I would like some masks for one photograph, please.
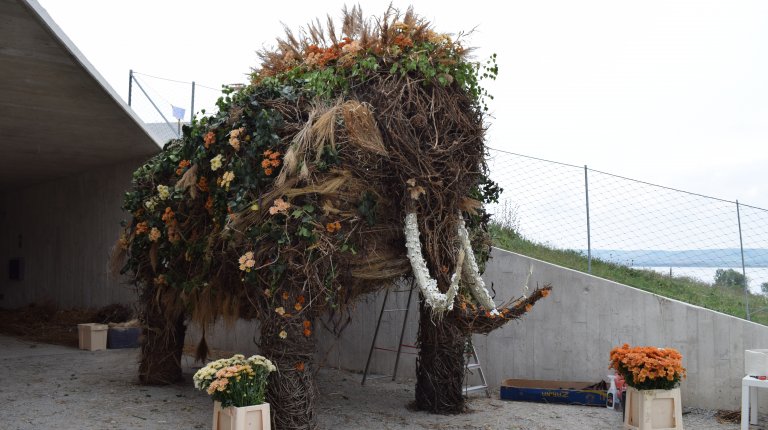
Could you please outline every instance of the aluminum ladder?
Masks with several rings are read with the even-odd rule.
[[[472,348],[467,348],[467,352],[465,354],[465,384],[463,392],[466,397],[469,393],[484,390],[488,398],[491,397],[486,378],[481,365],[479,361],[475,347],[470,341],[467,346]],[[475,369],[477,369],[477,373],[481,381],[480,385],[468,386],[468,381],[470,374],[473,374]]]
[[[391,375],[383,375],[369,376],[369,370],[374,350],[380,350],[396,352],[396,357],[392,376],[393,382],[396,378],[401,354],[403,353],[402,347],[417,349],[417,346],[403,344],[403,340],[407,324],[415,284],[412,279],[410,287],[406,289],[394,289],[392,293],[401,293],[408,292],[407,304],[405,308],[386,309],[388,301],[390,289],[386,289],[384,298],[371,345],[368,356],[362,380],[360,385],[365,385],[366,379],[376,379],[389,377]],[[382,319],[384,313],[395,312],[405,312],[397,349],[376,346],[376,343],[379,332]]]

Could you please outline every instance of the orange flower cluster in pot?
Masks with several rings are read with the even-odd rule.
[[[682,365],[682,355],[674,348],[660,348],[648,346],[642,347],[631,347],[628,343],[621,346],[613,348],[610,353],[610,359],[611,363],[609,367],[615,369],[625,380],[628,385],[639,390],[661,389],[665,390],[677,387],[682,379],[686,377],[686,370]]]

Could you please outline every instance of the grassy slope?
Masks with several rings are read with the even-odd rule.
[[[633,269],[628,267],[595,259],[592,259],[592,274],[597,276],[670,298],[697,305],[741,318],[745,318],[744,293],[741,289],[730,287],[718,287],[687,277],[671,277],[653,271]],[[499,248],[508,250],[531,257],[583,272],[587,272],[587,257],[575,251],[553,249],[520,237],[512,230],[491,224],[490,229],[494,245]],[[762,295],[750,294],[749,301],[753,321],[768,326],[768,300]]]

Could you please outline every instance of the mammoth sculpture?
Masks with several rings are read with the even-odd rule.
[[[166,383],[178,379],[186,319],[205,326],[218,318],[258,319],[261,324],[260,350],[278,366],[267,389],[278,429],[314,428],[313,352],[316,318],[330,312],[340,313],[357,297],[388,287],[394,280],[411,276],[421,292],[417,407],[436,412],[459,412],[464,406],[461,390],[465,342],[472,332],[487,332],[521,315],[550,291],[547,287],[502,305],[495,304],[480,276],[490,245],[486,228],[489,217],[483,205],[498,198],[499,189],[488,179],[484,158],[483,90],[479,84],[480,75],[495,77],[495,62],[482,67],[466,59],[466,51],[457,40],[436,32],[410,10],[403,15],[391,9],[379,20],[364,19],[359,8],[345,10],[339,36],[330,18],[326,29],[316,22],[298,37],[289,31],[274,50],[261,52],[262,63],[247,86],[226,90],[215,114],[203,116],[184,129],[184,138],[169,142],[162,151],[135,172],[133,189],[126,194],[125,207],[133,215],[119,244],[125,258],[124,272],[130,273],[139,288],[145,334],[139,375],[144,383]],[[206,354],[205,338],[197,350],[202,359]]]

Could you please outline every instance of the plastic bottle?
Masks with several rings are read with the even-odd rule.
[[[616,387],[615,381],[616,375],[607,375],[610,380],[610,386],[607,392],[606,408],[611,409],[618,409],[619,407],[618,405],[620,401],[617,394],[618,391]]]

